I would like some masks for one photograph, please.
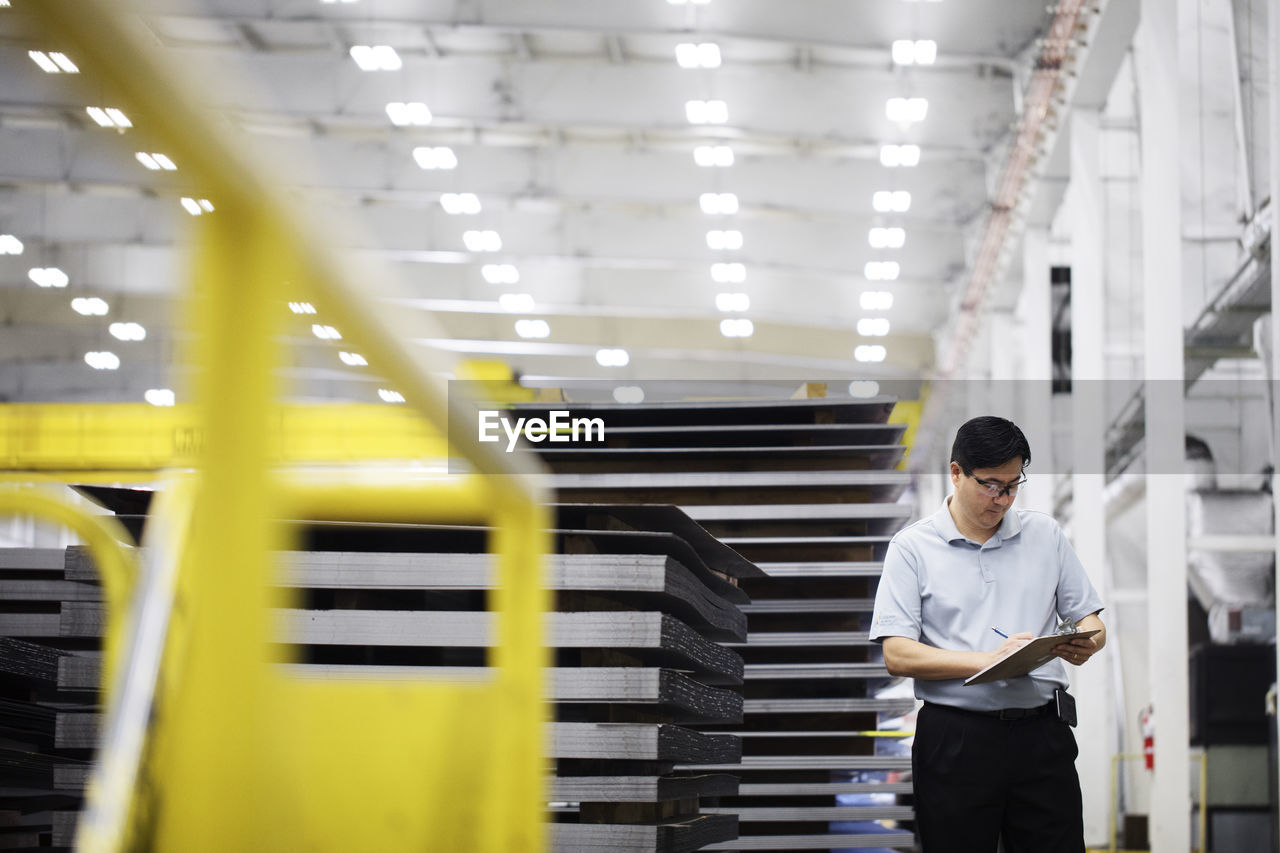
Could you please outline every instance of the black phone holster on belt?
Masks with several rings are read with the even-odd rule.
[[[1054,695],[1055,708],[1058,719],[1072,727],[1077,726],[1076,701],[1064,688],[1056,688]]]

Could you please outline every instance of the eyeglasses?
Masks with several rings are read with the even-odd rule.
[[[1016,495],[1020,486],[1027,482],[1027,478],[1023,477],[1011,484],[1006,484],[996,481],[986,480],[975,478],[967,472],[965,473],[978,484],[987,495],[993,498],[998,498],[1008,495],[1012,496]]]

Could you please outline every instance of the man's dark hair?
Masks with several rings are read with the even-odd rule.
[[[1021,457],[1024,470],[1031,460],[1031,453],[1028,441],[1018,426],[1009,420],[995,416],[981,416],[969,420],[960,427],[956,434],[951,453],[951,461],[957,463],[966,474],[971,475],[974,470],[1000,467],[1016,457]]]

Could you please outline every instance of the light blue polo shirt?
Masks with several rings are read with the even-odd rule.
[[[890,541],[876,597],[869,638],[876,641],[897,635],[943,649],[993,652],[1004,640],[991,630],[996,626],[1008,634],[1026,631],[1038,636],[1054,632],[1062,617],[1074,623],[1104,608],[1083,567],[1057,522],[1046,513],[1010,508],[992,537],[983,545],[966,538],[958,531],[945,500],[940,510],[902,530]],[[1027,676],[966,687],[963,679],[915,680],[915,696],[926,701],[974,710],[1036,707],[1052,699],[1055,687],[1067,685],[1065,663],[1056,658]]]

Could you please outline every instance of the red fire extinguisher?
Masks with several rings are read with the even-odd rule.
[[[1153,705],[1148,705],[1139,713],[1139,721],[1142,735],[1144,759],[1146,770],[1154,770],[1154,734]]]

